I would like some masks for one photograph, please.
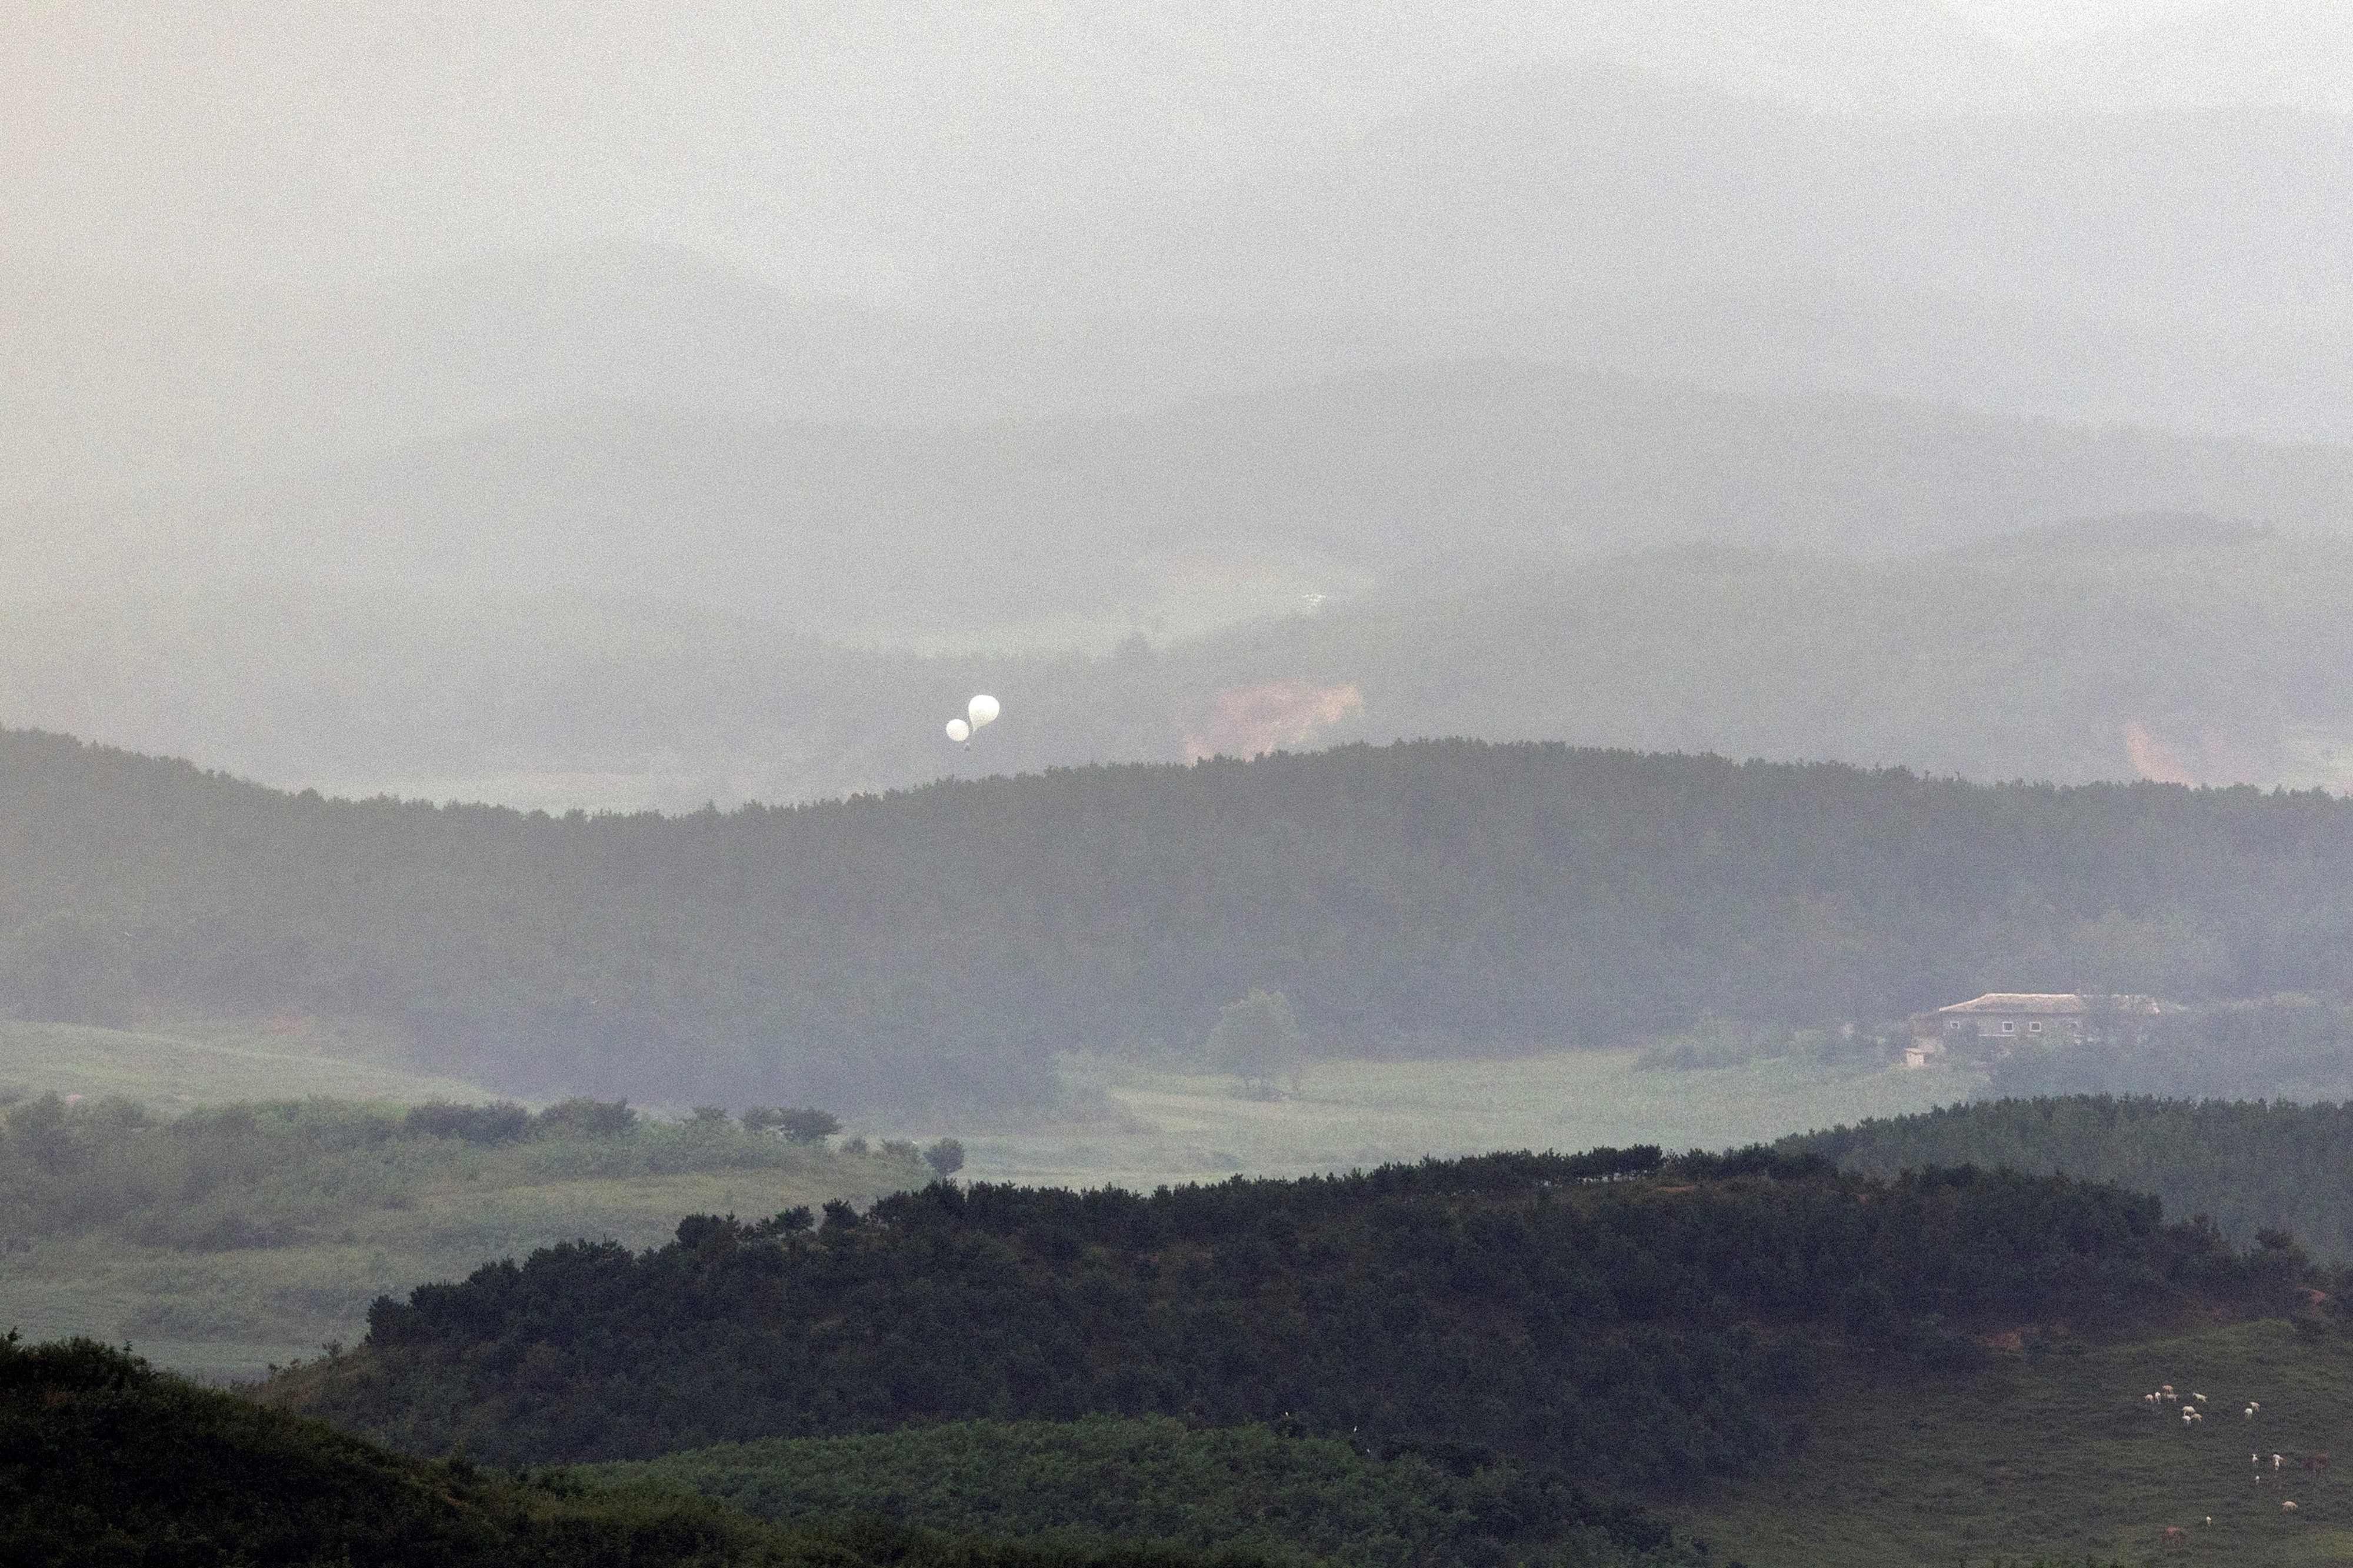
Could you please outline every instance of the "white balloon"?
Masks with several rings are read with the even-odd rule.
[[[974,696],[968,704],[967,714],[972,730],[976,731],[995,721],[1000,714],[1000,703],[993,696],[982,694]]]
[[[959,743],[968,742],[973,730],[964,719],[952,719],[945,723],[945,733],[951,741]]]

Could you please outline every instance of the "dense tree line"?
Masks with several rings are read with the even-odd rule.
[[[775,1526],[681,1492],[586,1488],[561,1477],[494,1477],[457,1455],[435,1463],[401,1457],[334,1429],[159,1373],[138,1359],[84,1340],[26,1347],[11,1335],[0,1340],[0,1560],[50,1568],[242,1568],[246,1564],[343,1563],[361,1568],[1251,1568],[1255,1555],[1208,1556],[1146,1545],[1027,1545],[927,1533],[847,1520]]]
[[[2158,1201],[2093,1184],[1961,1169],[1874,1182],[1834,1173],[1820,1157],[1758,1150],[1661,1163],[1655,1149],[1581,1156],[1496,1155],[1343,1176],[1128,1192],[939,1186],[881,1200],[865,1216],[834,1205],[817,1232],[699,1216],[661,1249],[567,1245],[374,1305],[364,1351],[283,1379],[273,1396],[421,1452],[450,1446],[517,1462],[635,1457],[722,1441],[879,1431],[939,1420],[1170,1415],[1217,1426],[1290,1419],[1374,1445],[1440,1444],[1492,1451],[1599,1482],[1671,1487],[1753,1468],[1803,1439],[1819,1350],[1968,1359],[1970,1326],[1988,1321],[2158,1321],[2195,1303],[2235,1310],[2283,1310],[2307,1266],[2291,1247],[2233,1253],[2211,1229],[2162,1223]]]
[[[2158,1194],[2169,1214],[2209,1216],[2225,1236],[2244,1243],[2267,1231],[2289,1233],[2333,1263],[2353,1262],[2353,1105],[2181,1100],[2081,1095],[2049,1099],[2005,1099],[1844,1127],[1784,1141],[1784,1149],[1819,1152],[1860,1173],[1888,1176],[1905,1169],[1968,1162],[2032,1173],[2059,1173]]]
[[[47,1237],[103,1231],[135,1245],[196,1250],[298,1245],[341,1227],[358,1213],[413,1205],[427,1190],[470,1183],[477,1190],[595,1177],[621,1178],[698,1171],[805,1169],[826,1163],[880,1186],[917,1186],[925,1173],[914,1145],[895,1142],[860,1160],[813,1150],[718,1117],[670,1124],[643,1120],[624,1102],[570,1099],[532,1114],[519,1106],[428,1104],[406,1110],[324,1100],[221,1105],[164,1120],[120,1098],[71,1104],[49,1094],[0,1110],[0,1247],[17,1247]]]
[[[0,1003],[21,1015],[108,1023],[155,1009],[366,1014],[403,1024],[426,1058],[533,1087],[729,1100],[1034,1102],[1050,1093],[1052,1054],[1069,1047],[1198,1052],[1226,1005],[1257,989],[1285,994],[1305,1031],[1329,1051],[1419,1053],[1615,1038],[1686,1025],[1705,1013],[1798,1025],[1891,1016],[1990,988],[2092,988],[2203,997],[2353,989],[2353,804],[2327,796],[2161,786],[1989,787],[1895,773],[1441,741],[1198,765],[1078,769],[787,809],[601,818],[290,795],[44,734],[1,732]]]
[[[1092,1415],[1075,1422],[957,1422],[872,1436],[735,1443],[578,1473],[601,1484],[646,1480],[681,1486],[770,1520],[870,1514],[954,1533],[1047,1538],[1082,1545],[1135,1540],[1391,1568],[1434,1563],[1498,1564],[1526,1560],[1567,1538],[1613,1563],[1620,1553],[1655,1552],[1669,1544],[1665,1527],[1633,1506],[1598,1500],[1556,1478],[1493,1456],[1406,1448],[1383,1456],[1336,1439],[1301,1436],[1294,1426],[1194,1428],[1170,1417],[1131,1420]]]

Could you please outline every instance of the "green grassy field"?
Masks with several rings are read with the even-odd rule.
[[[41,1243],[35,1253],[0,1259],[0,1328],[19,1328],[35,1341],[80,1333],[133,1345],[155,1363],[205,1377],[250,1377],[269,1364],[315,1355],[329,1339],[358,1343],[372,1300],[440,1279],[461,1279],[481,1264],[586,1236],[642,1248],[670,1240],[682,1214],[765,1215],[828,1198],[865,1198],[906,1184],[907,1175],[879,1158],[816,1155],[798,1170],[727,1170],[428,1192],[412,1208],[356,1215],[339,1237],[306,1245],[192,1253],[130,1246],[106,1235]]]
[[[1814,1422],[1812,1443],[1793,1464],[1671,1510],[1680,1528],[1711,1542],[1718,1560],[1738,1559],[1756,1568],[1887,1568],[1891,1564],[1979,1564],[2007,1557],[2179,1562],[2264,1568],[2353,1562],[2353,1468],[2307,1475],[2294,1461],[2308,1451],[2343,1452],[2353,1468],[2353,1343],[2337,1335],[2306,1342],[2288,1323],[2269,1321],[2073,1354],[2006,1355],[1986,1373],[1936,1384],[1851,1369]],[[2205,1422],[2185,1426],[2175,1409],[2151,1414],[2139,1396],[2164,1384],[2211,1396]],[[2181,1526],[2188,1541],[2168,1549],[2161,1537],[2167,1525]],[[2263,1406],[2253,1422],[2241,1414],[2251,1398]],[[2274,1450],[2290,1458],[2275,1476],[2269,1463]]]
[[[394,1064],[391,1046],[363,1027],[306,1021],[277,1026],[256,1023],[208,1023],[132,1031],[51,1023],[0,1022],[0,1089],[27,1095],[126,1096],[165,1114],[195,1105],[316,1097],[360,1100],[488,1100],[499,1097],[479,1084],[409,1072]]]
[[[241,1377],[363,1335],[368,1301],[434,1279],[459,1278],[482,1263],[575,1237],[613,1238],[637,1248],[670,1239],[681,1216],[699,1211],[763,1215],[837,1197],[864,1198],[917,1179],[898,1162],[810,1150],[782,1167],[639,1173],[622,1161],[592,1154],[579,1171],[550,1169],[544,1155],[462,1153],[391,1205],[361,1208],[327,1235],[293,1246],[195,1252],[132,1245],[112,1232],[37,1239],[31,1251],[0,1254],[0,1331],[15,1326],[35,1339],[86,1333],[134,1346],[162,1365],[204,1376]],[[401,1070],[396,1044],[359,1026],[308,1019],[281,1025],[213,1022],[138,1032],[57,1024],[0,1023],[0,1091],[131,1098],[166,1116],[204,1106],[317,1098],[397,1104],[440,1099],[478,1102],[501,1097],[483,1085]]]
[[[1102,1092],[1094,1120],[984,1134],[948,1127],[967,1144],[970,1178],[1082,1187],[1114,1184],[1146,1190],[1162,1184],[1219,1180],[1235,1173],[1289,1176],[1440,1155],[1516,1148],[1572,1150],[1654,1142],[1672,1150],[1737,1145],[1869,1117],[1903,1114],[1964,1098],[1978,1080],[1957,1072],[1837,1068],[1781,1058],[1715,1070],[1679,1071],[1640,1068],[1637,1050],[1567,1051],[1492,1061],[1318,1063],[1305,1072],[1300,1092],[1267,1101],[1241,1098],[1230,1078],[1094,1066],[1079,1068]]]
[[[326,1341],[358,1342],[369,1300],[432,1280],[461,1278],[481,1263],[575,1237],[611,1238],[638,1248],[670,1239],[680,1217],[696,1211],[765,1215],[839,1196],[862,1197],[905,1184],[905,1175],[879,1159],[815,1155],[803,1169],[722,1171],[482,1189],[459,1187],[425,1193],[412,1208],[359,1215],[333,1239],[291,1247],[190,1252],[133,1247],[104,1235],[48,1243],[0,1261],[0,1329],[16,1326],[36,1340],[83,1333],[132,1345],[159,1364],[212,1378],[258,1375],[269,1363],[315,1355]]]

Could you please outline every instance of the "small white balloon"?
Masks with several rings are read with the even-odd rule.
[[[962,744],[969,742],[972,732],[971,728],[964,719],[952,719],[945,723],[945,732],[950,741]]]
[[[967,714],[971,728],[976,731],[994,721],[1001,711],[998,700],[991,695],[980,694],[973,697],[968,704]]]

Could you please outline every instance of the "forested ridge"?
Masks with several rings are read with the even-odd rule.
[[[1471,556],[1303,612],[1285,586],[1264,584],[1280,614],[1208,635],[1078,651],[939,655],[827,645],[764,622],[658,606],[339,589],[174,591],[116,607],[77,601],[0,617],[0,713],[148,751],[201,755],[255,776],[523,805],[590,798],[694,810],[707,798],[803,801],[976,772],[1023,772],[1090,762],[1162,763],[1311,733],[1320,744],[1437,733],[1893,763],[1981,779],[2217,778],[2342,784],[2337,752],[2353,731],[2352,542],[2159,514],[2037,530],[1961,549],[1865,560],[1698,545],[1574,559]],[[983,689],[1006,696],[1012,717],[970,754],[944,751],[934,717]],[[2097,626],[2098,637],[2052,636],[2068,626]]]
[[[1200,1428],[1174,1418],[1085,1417],[1072,1422],[956,1422],[858,1436],[729,1443],[638,1463],[581,1468],[573,1473],[598,1485],[647,1481],[690,1489],[769,1520],[875,1515],[933,1530],[1098,1546],[1117,1540],[1165,1542],[1198,1550],[1238,1548],[1285,1562],[1299,1558],[1365,1568],[1408,1568],[1437,1563],[1501,1565],[1533,1561],[1607,1568],[1638,1553],[1647,1562],[1670,1545],[1666,1527],[1639,1506],[1600,1502],[1553,1474],[1470,1451],[1371,1453],[1341,1438],[1306,1436],[1296,1422]],[[1578,1550],[1549,1553],[1566,1536]]]
[[[1966,1364],[1977,1332],[2061,1320],[2120,1331],[2198,1312],[2283,1313],[2301,1307],[2307,1264],[2281,1239],[2235,1253],[2211,1228],[2163,1223],[2157,1200],[2071,1181],[1959,1169],[1873,1182],[1765,1150],[1672,1161],[1640,1148],[1576,1155],[1500,1154],[1331,1177],[1127,1192],[941,1185],[881,1200],[865,1215],[832,1204],[820,1228],[698,1215],[659,1250],[565,1245],[375,1304],[362,1350],[281,1378],[271,1397],[419,1452],[449,1447],[516,1463],[631,1458],[726,1440],[871,1432],[942,1420],[1171,1415],[1215,1425],[1285,1420],[1389,1452],[1428,1447],[1504,1455],[1593,1483],[1671,1489],[1753,1470],[1804,1442],[1820,1354],[1908,1356]]]
[[[1970,1163],[2036,1173],[2059,1173],[2157,1194],[2173,1215],[2208,1215],[2225,1236],[2244,1243],[2267,1230],[2292,1234],[2325,1259],[2353,1262],[2353,1104],[2171,1100],[2145,1096],[2077,1095],[1987,1101],[1800,1135],[1782,1142],[1783,1150],[1820,1153],[1865,1175],[1889,1175],[1908,1168]]]
[[[434,1463],[396,1455],[342,1432],[156,1372],[141,1359],[84,1340],[26,1347],[11,1335],[0,1339],[0,1560],[47,1568],[241,1568],[259,1563],[338,1563],[383,1568],[1250,1568],[1254,1555],[1202,1555],[1143,1545],[1035,1546],[898,1530],[871,1520],[801,1521],[783,1529],[677,1492],[589,1489],[558,1477],[493,1476],[455,1454]]]
[[[1176,766],[1087,767],[789,808],[600,817],[294,795],[45,733],[0,731],[0,1003],[21,1016],[100,1022],[159,1012],[318,1012],[391,1017],[411,1033],[422,1057],[525,1087],[723,1100],[1033,1102],[1050,1093],[1052,1053],[1068,1048],[1191,1051],[1226,1005],[1256,986],[1286,994],[1327,1051],[1428,1054],[1616,1038],[1715,1014],[1800,1023],[1883,1019],[1990,988],[2118,989],[2189,997],[2353,989],[2353,805],[2329,796],[2163,786],[1985,786],[1886,771],[1443,741]]]

